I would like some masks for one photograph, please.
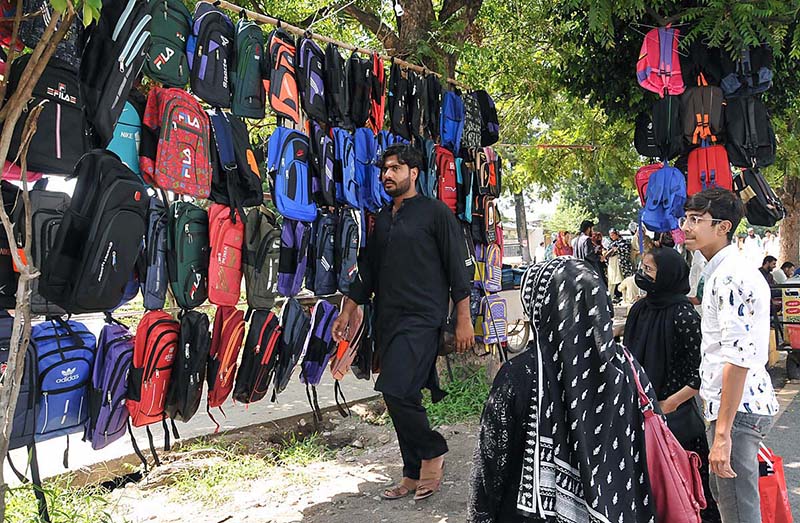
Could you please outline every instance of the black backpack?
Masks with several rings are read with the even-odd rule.
[[[410,91],[409,86],[409,79],[408,72],[404,70],[396,63],[392,63],[390,71],[386,105],[387,109],[387,117],[390,123],[390,131],[394,134],[402,137],[407,140],[411,140],[411,132],[409,119],[409,104],[408,95]]]
[[[722,77],[719,85],[728,99],[743,96],[750,96],[765,92],[772,86],[773,76],[773,52],[769,45],[763,44],[756,47],[745,49],[736,55],[731,57],[728,53],[722,53],[721,62]]]
[[[13,163],[18,155],[26,119],[31,110],[35,107],[44,104],[37,124],[37,128],[29,147],[27,157],[28,170],[56,174],[67,175],[72,173],[76,163],[89,147],[86,121],[84,116],[85,104],[77,79],[77,70],[68,63],[53,57],[48,63],[33,90],[32,95],[15,127],[8,152],[7,159]],[[8,90],[8,98],[13,94],[30,59],[30,55],[25,55],[15,60],[10,68]]]
[[[337,290],[338,276],[336,269],[337,217],[335,213],[324,213],[320,212],[313,224],[312,229],[305,278],[305,287],[317,296],[334,294]]]
[[[277,293],[281,229],[273,211],[264,206],[260,206],[249,211],[245,227],[245,239],[243,244],[242,265],[246,288],[247,305],[252,309],[270,309],[274,304]]]
[[[336,206],[336,194],[334,174],[335,156],[334,141],[322,127],[313,121],[311,127],[309,161],[312,177],[312,191],[314,200],[318,206]]]
[[[288,298],[280,313],[280,322],[282,331],[274,377],[273,401],[275,401],[277,394],[281,393],[289,383],[293,370],[303,353],[307,336],[311,326],[311,318],[300,303],[294,298]]]
[[[244,216],[243,208],[261,205],[263,198],[262,182],[257,163],[249,142],[249,135],[246,124],[238,117],[220,110],[212,110],[208,112],[212,124],[215,147],[212,147],[212,164],[213,172],[209,200],[240,210],[240,215]]]
[[[310,119],[322,124],[328,123],[328,111],[326,103],[327,93],[325,83],[326,68],[325,63],[325,54],[312,38],[302,38],[297,46],[296,59],[296,71],[297,81],[300,92],[302,106]]]
[[[741,174],[735,177],[733,181],[734,189],[742,200],[745,206],[747,220],[752,225],[772,227],[785,216],[785,210],[783,204],[766,181],[758,169],[744,169]]]
[[[350,117],[354,126],[357,128],[364,127],[368,121],[371,107],[373,78],[372,77],[372,57],[363,59],[359,57],[358,53],[354,51],[349,58],[347,65],[347,75],[349,83],[350,97]]]
[[[264,399],[273,380],[280,350],[282,332],[277,316],[269,310],[255,310],[250,313],[249,328],[243,349],[241,362],[237,374],[233,397],[238,402],[247,404]]]
[[[9,243],[4,232],[0,236],[0,309],[14,309],[16,306],[16,292],[18,280],[18,273],[14,271],[14,264]],[[0,184],[0,189],[2,193],[5,210],[9,217],[15,222],[17,221],[16,216],[23,214],[24,207],[20,190],[13,184],[4,180]],[[18,248],[15,244],[13,248]],[[34,279],[32,283],[37,282]]]
[[[427,127],[428,114],[427,99],[427,82],[425,78],[413,71],[409,71],[408,82],[409,93],[407,98],[409,115],[408,120],[412,135],[417,136],[423,136],[424,132]]]
[[[693,40],[686,51],[680,53],[680,57],[681,73],[686,86],[691,86],[696,84],[698,76],[702,74],[706,79],[710,85],[719,85],[722,77],[722,54],[720,49],[708,47],[700,38]]]
[[[187,56],[189,61],[191,88],[194,94],[212,106],[224,108],[230,107],[231,97],[231,73],[234,61],[234,27],[228,16],[214,5],[207,2],[197,2],[193,18],[192,33],[187,43]]]
[[[23,0],[23,13],[32,15],[38,11],[44,11],[40,16],[34,16],[22,20],[19,27],[19,38],[26,46],[32,49],[38,44],[54,14],[49,0]],[[54,57],[67,62],[73,67],[77,69],[81,62],[82,44],[84,40],[84,26],[81,19],[80,10],[76,10],[76,15],[71,22],[70,27],[63,39],[59,42],[53,55]],[[59,26],[55,26],[57,31]]]
[[[481,131],[483,126],[481,118],[481,113],[480,106],[474,94],[470,92],[463,95],[465,114],[463,133],[462,134],[461,147],[467,149],[481,146]]]
[[[480,110],[482,124],[481,133],[481,146],[490,146],[496,143],[499,139],[499,120],[494,100],[485,90],[473,91],[473,95],[477,99]]]
[[[327,104],[328,126],[353,130],[353,125],[350,116],[350,95],[346,64],[335,44],[329,43],[325,51],[325,96]]]
[[[764,167],[771,165],[775,161],[776,141],[770,118],[766,108],[758,97],[740,97],[729,100],[726,111],[727,131],[728,141],[726,145],[730,162],[737,167],[748,168],[755,166]]]
[[[439,131],[439,121],[441,109],[442,93],[442,85],[437,75],[429,74],[426,78],[426,102],[428,119],[426,129],[426,137],[435,141],[438,141]]]
[[[165,411],[171,419],[187,422],[192,418],[197,411],[201,401],[205,379],[211,340],[211,335],[209,329],[209,319],[206,314],[196,311],[182,311],[180,319],[180,330],[178,347],[175,353],[169,387],[165,404]]]
[[[684,152],[683,129],[683,121],[681,111],[681,103],[679,97],[667,95],[654,103],[652,107],[652,119],[649,113],[640,113],[636,120],[634,139],[634,144],[638,153],[644,156],[662,159],[673,159]]]
[[[338,229],[336,234],[335,257],[335,262],[336,272],[338,276],[338,289],[343,294],[348,294],[350,287],[358,277],[358,253],[361,243],[361,227],[356,219],[352,209],[343,208],[339,217]]]
[[[80,74],[81,91],[86,110],[86,116],[94,131],[94,144],[99,147],[105,147],[113,137],[114,128],[122,112],[130,91],[139,75],[145,62],[150,42],[149,25],[151,18],[147,2],[140,0],[103,0],[100,18],[90,36],[81,61]]]
[[[44,261],[38,290],[44,298],[55,303],[70,313],[101,312],[113,309],[120,303],[139,254],[146,229],[146,216],[150,198],[139,178],[112,153],[98,148],[86,154],[75,167],[75,174],[78,179],[70,205],[65,213],[48,257]]]

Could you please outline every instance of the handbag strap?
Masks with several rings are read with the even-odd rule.
[[[645,392],[639,380],[637,371],[632,358],[628,351],[626,349],[622,349],[624,354],[629,363],[637,389],[640,401],[640,406],[643,411],[648,410],[653,410],[653,406],[651,401]]]

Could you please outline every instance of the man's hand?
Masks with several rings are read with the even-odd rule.
[[[459,353],[463,353],[471,349],[474,345],[474,331],[473,326],[471,323],[471,319],[466,319],[459,317],[456,324],[455,337],[456,351]]]
[[[659,402],[662,413],[666,415],[675,411],[679,405],[675,400],[673,395]]]
[[[734,478],[737,476],[731,467],[730,459],[731,449],[731,439],[730,434],[725,435],[715,434],[714,441],[709,454],[710,471],[721,478]]]
[[[346,309],[339,313],[337,318],[334,322],[332,328],[332,337],[334,341],[338,343],[344,339],[349,327],[350,319],[350,312]]]

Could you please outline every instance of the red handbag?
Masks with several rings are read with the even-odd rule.
[[[663,418],[655,413],[650,398],[646,395],[640,382],[631,355],[625,350],[625,355],[629,362],[637,386],[641,409],[644,417],[647,464],[651,489],[655,503],[656,521],[675,523],[701,523],[700,511],[707,507],[699,471],[700,459],[696,453],[685,450],[668,428]]]
[[[759,483],[760,504],[763,523],[793,523],[793,517],[784,475],[784,470],[782,457],[776,455],[768,448],[762,444],[758,454],[760,476]]]

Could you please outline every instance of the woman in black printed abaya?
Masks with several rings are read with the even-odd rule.
[[[632,372],[619,345],[613,341],[611,309],[606,289],[596,272],[584,262],[571,258],[558,258],[529,268],[523,277],[521,299],[535,334],[528,350],[505,364],[498,373],[484,411],[473,467],[468,519],[470,523],[526,523],[543,521],[557,523],[655,523],[646,464],[643,422]],[[638,372],[649,395],[652,388],[643,372]]]

